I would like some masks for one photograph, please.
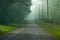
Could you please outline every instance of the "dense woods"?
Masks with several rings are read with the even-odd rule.
[[[31,12],[30,9],[31,4],[31,0],[0,0],[0,24],[4,24],[17,23],[21,23],[24,19],[24,18],[27,14]]]
[[[27,22],[34,22],[35,24],[35,22],[40,25],[40,27],[44,28],[45,29],[50,33],[53,35],[55,36],[53,37],[55,37],[59,40],[60,40],[60,0],[0,0],[0,35],[2,35],[15,29],[18,28],[22,27],[22,23],[25,22],[27,25]],[[31,9],[31,10],[30,11],[30,9]],[[25,19],[25,20],[24,21],[24,19]],[[4,25],[1,25],[2,24]],[[9,26],[9,24],[10,24],[10,25]],[[33,25],[33,24],[32,23],[32,25]],[[25,29],[25,26],[24,27]],[[30,27],[30,26],[29,25],[29,27]]]
[[[60,0],[40,0],[42,1],[42,5],[41,4],[40,7],[38,10],[39,14],[39,18],[37,19],[36,17],[37,21],[36,19],[37,22],[39,20],[47,23],[51,23],[60,24]],[[42,10],[41,7],[41,5],[42,6]],[[39,10],[40,10],[40,11],[39,12]]]
[[[56,37],[57,40],[60,40],[60,0],[40,0],[42,1],[42,5],[40,5],[40,8],[38,10],[39,14],[38,12],[39,16],[39,18],[35,18],[38,20],[35,20],[40,26],[41,27],[46,30],[55,37]],[[42,7],[41,8],[41,6],[42,6]],[[40,10],[40,11],[39,12],[39,10]]]

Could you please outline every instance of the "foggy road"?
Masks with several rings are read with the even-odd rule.
[[[50,34],[40,27],[38,26],[40,25],[30,22],[25,24],[24,24],[22,28],[18,29],[15,30],[11,32],[6,35],[1,39],[0,40],[55,40],[55,38],[50,35]]]

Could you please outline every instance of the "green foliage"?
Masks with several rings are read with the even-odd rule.
[[[57,40],[60,40],[60,25],[53,24],[41,23],[40,22],[40,26],[46,30],[50,33],[55,37],[56,37]]]
[[[2,35],[6,34],[6,33],[16,29],[18,27],[12,26],[0,25],[0,35]]]
[[[45,3],[43,3],[43,10],[41,9],[40,10],[42,10],[41,12],[43,12],[39,14],[41,17],[39,17],[40,21],[43,21],[48,23],[56,23],[56,24],[60,24],[60,0],[48,0],[48,2],[47,2],[47,0],[45,0],[46,4]],[[48,3],[48,4],[47,4]],[[45,4],[45,5],[44,4]],[[41,16],[42,15],[42,16]]]
[[[1,21],[0,19],[0,24],[4,24],[15,23],[19,23],[23,21],[25,16],[27,16],[25,15],[31,12],[30,9],[31,4],[31,0],[0,0],[0,17]]]

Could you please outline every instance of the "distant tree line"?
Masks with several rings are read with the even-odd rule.
[[[39,19],[38,20],[40,20],[40,22],[46,22],[46,23],[54,23],[54,24],[60,24],[60,0],[42,0],[42,9],[40,9],[40,12],[38,11],[40,16],[39,16]],[[37,21],[36,19],[35,21]],[[39,9],[38,9],[39,10]],[[41,10],[42,10],[42,11]]]

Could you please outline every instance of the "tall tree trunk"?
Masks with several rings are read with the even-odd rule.
[[[47,0],[47,22],[49,22],[49,0]]]

